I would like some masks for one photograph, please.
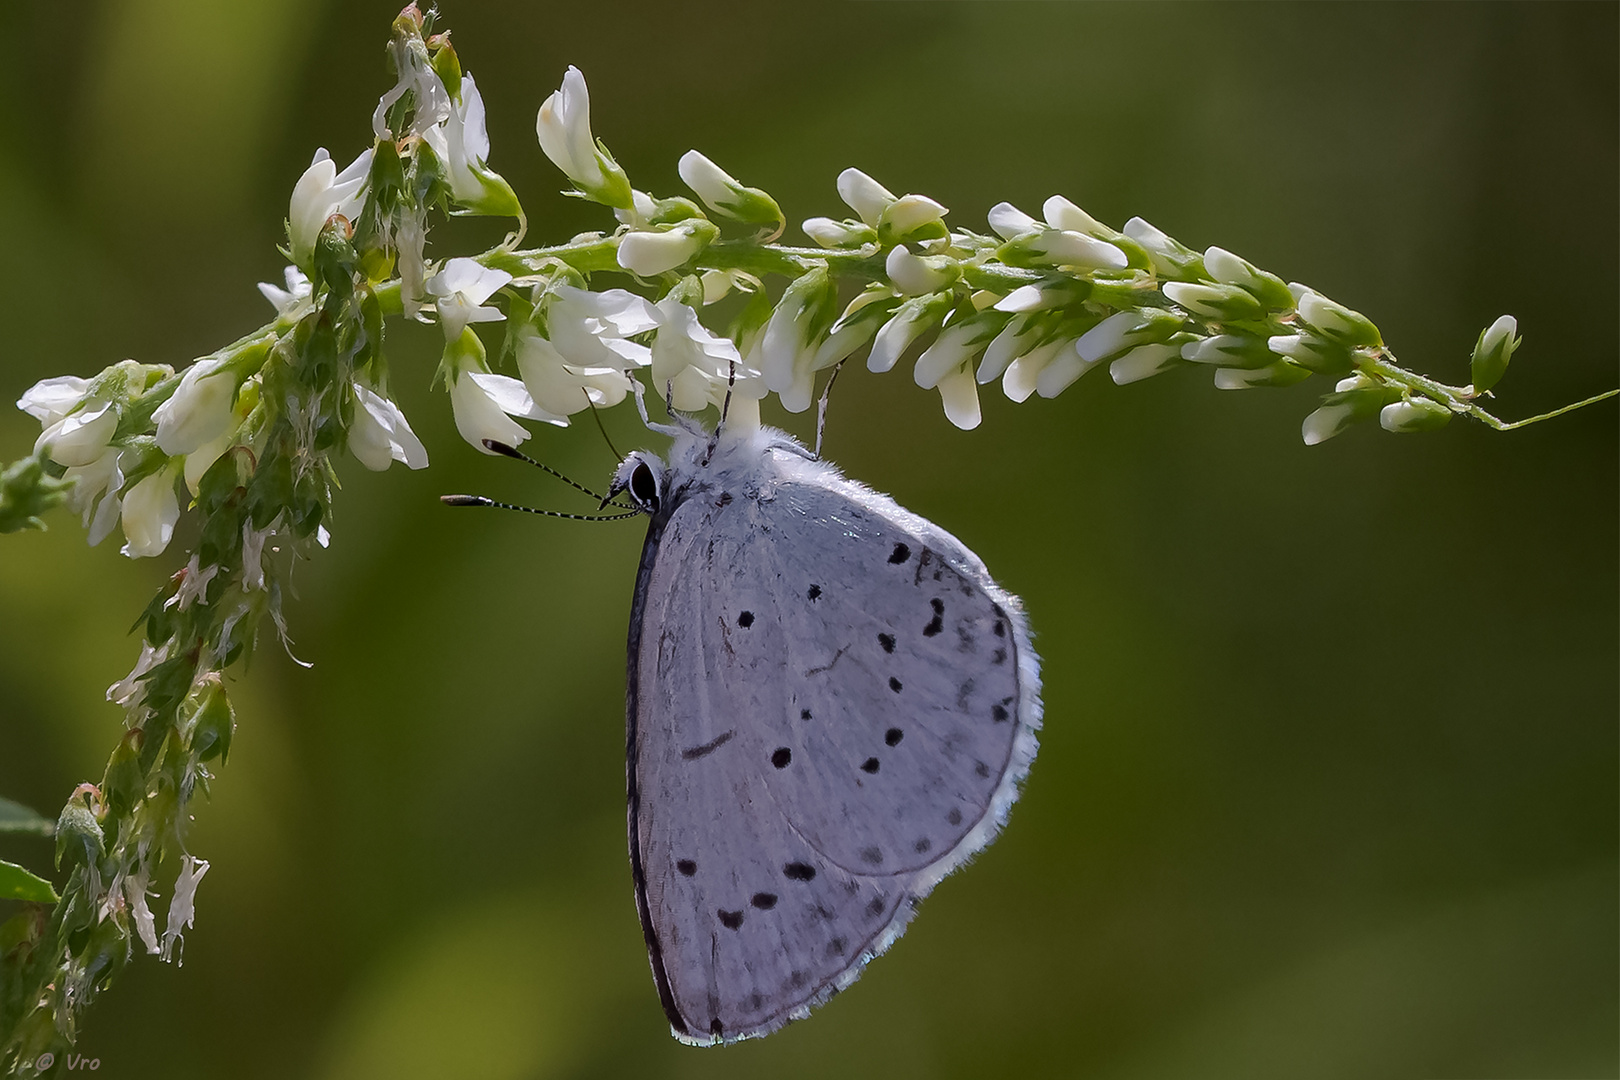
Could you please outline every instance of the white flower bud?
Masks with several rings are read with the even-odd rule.
[[[189,454],[226,433],[235,424],[232,407],[237,387],[235,376],[229,371],[221,371],[221,359],[204,359],[194,363],[187,369],[172,396],[154,411],[157,444],[167,455],[176,456]]]
[[[891,250],[886,260],[886,271],[892,283],[903,294],[909,296],[919,296],[935,292],[951,283],[955,277],[941,263],[946,261],[936,258],[927,260],[911,253],[905,245],[898,245]]]
[[[1073,339],[1059,337],[1039,345],[1012,360],[1006,367],[1002,379],[1003,392],[1011,400],[1020,404],[1037,390],[1041,378],[1047,368],[1061,352],[1072,347]],[[979,382],[986,382],[986,365],[981,364]]]
[[[1308,369],[1285,359],[1256,368],[1243,368],[1221,367],[1216,370],[1213,381],[1216,388],[1224,390],[1237,390],[1262,387],[1279,387],[1291,385],[1309,377],[1312,372]]]
[[[892,202],[884,208],[880,216],[879,228],[880,234],[894,239],[905,238],[916,231],[932,224],[939,224],[949,210],[941,204],[927,196],[908,194]]]
[[[878,229],[884,210],[897,201],[897,197],[868,175],[855,168],[847,168],[837,178],[837,189],[841,199],[871,228]]]
[[[553,164],[585,191],[595,191],[603,188],[606,179],[597,157],[597,149],[590,125],[589,94],[584,77],[576,67],[569,66],[560,89],[552,93],[542,105],[537,116],[537,137],[543,151]]]
[[[1181,358],[1190,362],[1228,367],[1247,368],[1261,367],[1273,362],[1273,355],[1260,339],[1228,334],[1221,334],[1186,342],[1181,348]]]
[[[126,541],[121,553],[131,558],[151,557],[161,554],[170,542],[180,512],[175,489],[175,476],[170,467],[166,467],[140,480],[124,495],[122,503],[122,523]]]
[[[716,234],[713,224],[699,221],[687,221],[666,230],[658,231],[632,231],[621,238],[617,253],[618,262],[621,267],[643,277],[653,277],[681,266],[688,262],[703,250]]]
[[[996,310],[1018,314],[1033,312],[1067,304],[1074,299],[1074,291],[1064,286],[1029,284],[1017,287],[993,305]]]
[[[1304,419],[1301,430],[1303,442],[1308,446],[1316,445],[1337,435],[1350,426],[1357,418],[1354,406],[1347,403],[1320,406]]]
[[[1123,385],[1148,378],[1169,370],[1182,364],[1179,345],[1161,343],[1138,346],[1110,364],[1110,376],[1117,385]]]
[[[266,282],[258,283],[257,288],[261,293],[276,309],[279,314],[285,315],[311,294],[311,284],[307,276],[294,265],[289,265],[283,269],[286,290]]]
[[[891,370],[908,347],[920,336],[938,325],[950,308],[950,295],[944,293],[910,300],[900,306],[892,317],[878,330],[867,360],[869,370],[879,373]]]
[[[679,160],[678,171],[680,177],[712,211],[738,221],[773,227],[778,235],[784,220],[779,206],[766,192],[742,184],[696,150],[690,150]]]
[[[355,397],[354,417],[348,435],[348,447],[362,465],[373,471],[384,471],[395,460],[402,462],[412,469],[425,468],[428,464],[427,452],[396,404],[365,386],[355,382],[353,386]]]
[[[452,104],[446,94],[443,123],[428,128],[421,134],[443,164],[453,200],[462,206],[481,214],[516,216],[521,212],[515,194],[504,179],[489,169],[487,163],[490,147],[485,118],[485,106],[471,73],[462,74],[460,87],[461,101],[459,106]]]
[[[1001,376],[1016,359],[1028,353],[1037,346],[1043,333],[1049,327],[1041,320],[1029,315],[1022,315],[1011,319],[987,346],[976,374],[977,381],[983,384]]]
[[[1123,269],[1129,264],[1125,253],[1112,244],[1078,232],[1063,230],[1048,230],[1031,241],[1030,250],[1045,256],[1046,260],[1057,265],[1088,269]]]
[[[871,227],[838,221],[824,217],[814,217],[804,221],[801,226],[802,231],[817,244],[828,249],[854,247],[875,241],[878,237]]]
[[[1121,311],[1107,317],[1080,336],[1076,344],[1077,357],[1091,363],[1110,358],[1123,352],[1132,344],[1133,332],[1139,329],[1143,321],[1142,316],[1135,311]]]
[[[1123,234],[1147,251],[1156,273],[1165,277],[1179,276],[1201,262],[1197,253],[1185,247],[1140,217],[1132,217],[1123,228]]]
[[[1512,355],[1519,345],[1516,319],[1509,315],[1503,315],[1496,320],[1483,332],[1477,342],[1471,361],[1471,372],[1473,385],[1476,392],[1482,393],[1494,387],[1504,375]]]
[[[1395,433],[1407,433],[1431,430],[1444,426],[1451,418],[1451,411],[1441,403],[1422,397],[1413,397],[1384,406],[1380,412],[1380,424],[1385,430]]]
[[[991,209],[987,216],[988,223],[993,231],[1003,239],[1007,241],[1031,232],[1044,231],[1044,227],[1041,222],[1006,202],[1001,202]]]
[[[1114,234],[1114,230],[1102,225],[1070,200],[1060,195],[1053,195],[1043,204],[1043,214],[1048,224],[1057,229],[1075,232],[1099,238],[1107,238]]]
[[[121,508],[120,490],[125,481],[120,466],[122,451],[111,447],[89,465],[69,467],[62,477],[75,483],[67,496],[68,507],[81,514],[90,547],[98,545],[118,522]]]
[[[1307,288],[1300,294],[1297,301],[1299,316],[1312,327],[1327,335],[1352,345],[1373,347],[1382,344],[1378,330],[1366,317]]]
[[[1081,357],[1073,347],[1060,348],[1052,359],[1039,373],[1036,384],[1037,394],[1046,399],[1055,398],[1101,361],[1088,361]]]
[[[1262,312],[1261,304],[1251,295],[1239,287],[1227,285],[1209,285],[1167,281],[1161,288],[1165,296],[1191,313],[1215,320],[1226,321],[1258,317]]]
[[[990,320],[977,315],[946,327],[935,340],[919,357],[914,370],[914,379],[919,388],[933,389],[945,375],[970,361],[1003,327],[1001,320]]]

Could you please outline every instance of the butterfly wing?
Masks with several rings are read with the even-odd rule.
[[[629,708],[630,833],[639,907],[660,995],[677,1037],[694,1042],[728,1041],[768,1033],[847,985],[898,936],[918,900],[943,876],[995,837],[1034,753],[1039,714],[1038,666],[1017,601],[994,585],[980,561],[949,534],[821,464],[793,462],[774,482],[734,496],[709,490],[680,503],[648,536],[632,621]]]

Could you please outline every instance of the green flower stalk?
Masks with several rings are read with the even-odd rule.
[[[197,522],[197,541],[136,622],[142,638],[134,668],[106,692],[125,717],[102,778],[71,793],[56,823],[58,890],[14,867],[6,871],[29,906],[0,931],[0,1064],[23,1076],[75,1043],[83,1012],[139,950],[179,963],[209,863],[189,850],[186,822],[229,755],[235,724],[228,679],[256,648],[265,619],[287,646],[282,608],[289,566],[327,544],[337,475],[347,454],[369,469],[426,468],[429,456],[391,395],[384,334],[390,318],[439,323],[447,343],[434,379],[447,390],[458,432],[478,450],[528,439],[523,419],[553,425],[639,397],[643,378],[674,410],[725,410],[728,425],[758,426],[761,402],[773,393],[788,412],[806,411],[839,366],[865,349],[868,369],[888,373],[910,361],[913,382],[938,393],[948,421],[965,430],[981,424],[980,388],[998,382],[1010,401],[1059,397],[1098,367],[1120,386],[1173,372],[1201,372],[1223,391],[1289,385],[1319,377],[1334,384],[1301,425],[1302,440],[1314,445],[1373,418],[1388,432],[1428,431],[1465,416],[1504,431],[1613,396],[1616,390],[1513,424],[1483,409],[1520,344],[1515,320],[1505,315],[1479,336],[1469,386],[1449,386],[1402,367],[1367,316],[1213,245],[1197,252],[1137,217],[1115,230],[1058,195],[1035,217],[1005,202],[991,208],[981,233],[925,194],[896,195],[857,168],[841,172],[834,187],[853,216],[808,218],[800,227],[812,246],[780,244],[787,220],[775,199],[691,150],[677,171],[696,199],[639,191],[592,130],[585,77],[572,66],[537,114],[538,145],[567,178],[574,194],[612,212],[608,229],[551,246],[517,248],[527,220],[512,188],[491,167],[483,97],[448,42],[413,5],[394,20],[388,53],[396,78],[370,117],[371,143],[342,168],[323,148],[294,186],[288,205],[285,286],[259,285],[275,314],[264,326],[181,370],[125,359],[91,378],[50,378],[23,392],[17,405],[42,424],[34,453],[0,471],[0,532],[44,528],[43,515],[63,503],[80,515],[93,545],[121,528],[129,558],[164,557],[185,514]],[[444,213],[513,217],[518,229],[493,250],[453,253],[430,248],[431,226]],[[718,326],[713,306],[735,290],[749,294],[732,322]],[[169,894],[162,932],[153,905]]]

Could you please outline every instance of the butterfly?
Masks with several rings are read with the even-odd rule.
[[[667,461],[647,451],[634,451],[617,467],[609,497],[622,492],[650,519],[632,602],[627,661],[627,767],[629,844],[636,899],[657,991],[675,1037],[694,1046],[730,1043],[769,1034],[849,986],[901,933],[920,902],[942,878],[996,838],[1036,752],[1041,712],[1039,666],[1019,600],[997,586],[978,557],[949,533],[841,473],[789,435],[766,426],[708,434],[694,424],[674,429]]]

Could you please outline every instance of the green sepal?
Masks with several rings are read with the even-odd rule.
[[[1493,343],[1493,347],[1487,350],[1486,345],[1487,336],[1496,323],[1482,331],[1477,341],[1471,359],[1471,376],[1473,387],[1477,393],[1483,393],[1497,385],[1504,376],[1514,351],[1518,349],[1522,339],[1512,330]]]
[[[431,55],[430,65],[433,71],[437,74],[454,101],[459,104],[461,100],[461,89],[462,69],[456,52],[448,37],[450,33],[446,32],[435,36],[427,42]]]
[[[222,763],[226,761],[235,726],[234,711],[222,682],[216,674],[209,678],[207,687],[203,690],[191,737],[191,748],[201,762],[207,762],[218,755]]]
[[[101,786],[102,797],[116,818],[124,818],[145,793],[145,772],[139,766],[139,751],[145,735],[139,728],[127,731],[110,757]]]

